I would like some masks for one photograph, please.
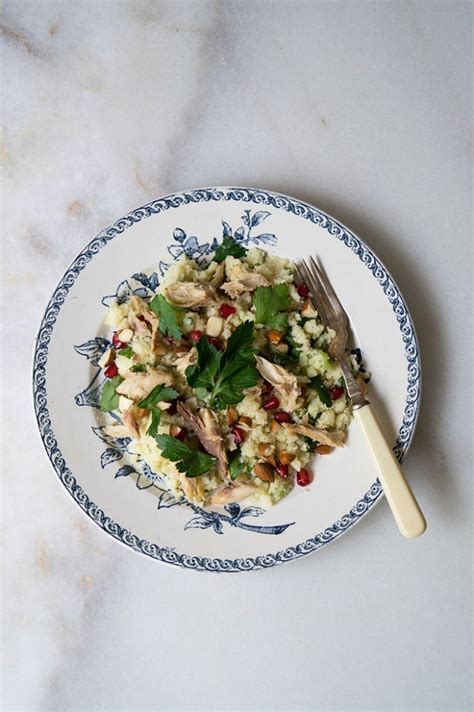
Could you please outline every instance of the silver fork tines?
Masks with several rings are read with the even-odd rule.
[[[349,396],[355,409],[359,408],[367,404],[360,387],[353,375],[346,356],[346,348],[348,333],[348,320],[347,315],[334,290],[323,270],[311,255],[309,263],[302,259],[297,265],[297,271],[302,280],[305,281],[310,291],[310,295],[325,325],[336,333],[328,348],[330,353],[336,360],[341,368]]]

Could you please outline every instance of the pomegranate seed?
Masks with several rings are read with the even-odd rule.
[[[273,388],[272,384],[267,381],[264,381],[262,388],[262,394],[265,395],[269,395],[272,393],[273,389]]]
[[[281,478],[286,479],[288,476],[289,472],[289,468],[287,464],[284,464],[280,462],[276,464],[276,470],[278,474]]]
[[[220,350],[222,345],[222,344],[221,340],[217,337],[207,336],[208,342],[214,346],[217,350]]]
[[[115,331],[112,337],[112,342],[113,346],[117,349],[122,349],[126,347],[126,344],[119,339],[117,334]]]
[[[113,362],[105,369],[104,374],[106,377],[111,379],[118,375],[118,368],[115,362]]]
[[[235,427],[232,430],[232,431],[236,445],[238,445],[242,444],[245,439],[245,433],[241,428]]]
[[[176,434],[175,438],[182,442],[186,441],[187,433],[186,429],[183,428]]]
[[[264,401],[262,405],[263,409],[268,410],[272,410],[279,407],[280,403],[278,399],[279,398],[273,397],[265,401]]]
[[[196,343],[199,341],[203,334],[203,332],[199,330],[194,330],[188,333],[188,335],[191,340]]]
[[[227,318],[236,312],[236,308],[228,304],[224,303],[220,305],[218,310],[221,316],[226,319]]]
[[[306,299],[309,295],[309,290],[306,284],[302,283],[298,285],[297,290],[297,291],[299,295],[302,299]]]
[[[300,486],[306,486],[311,483],[312,477],[311,478],[311,473],[306,469],[302,469],[297,473],[296,478],[297,484]]]
[[[344,393],[344,388],[340,386],[335,386],[329,390],[330,399],[334,401],[339,399]]]
[[[291,416],[287,413],[283,411],[277,411],[274,415],[275,420],[279,423],[290,422],[291,422]]]

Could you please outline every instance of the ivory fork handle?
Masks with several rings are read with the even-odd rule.
[[[354,410],[354,415],[362,429],[379,471],[379,478],[389,505],[401,533],[408,538],[414,538],[421,535],[426,530],[426,520],[410,487],[402,472],[401,468],[386,440],[369,404]]]

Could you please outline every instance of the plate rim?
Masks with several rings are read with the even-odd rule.
[[[34,345],[32,377],[34,409],[40,437],[49,460],[61,483],[85,514],[105,532],[124,545],[155,560],[182,568],[213,572],[242,572],[268,568],[295,560],[319,550],[337,539],[362,519],[384,493],[378,478],[346,514],[330,526],[301,543],[270,554],[238,559],[221,559],[181,554],[169,547],[161,547],[138,537],[110,518],[91,501],[76,480],[59,449],[49,416],[45,373],[49,346],[59,312],[76,280],[93,257],[115,237],[142,220],[155,214],[187,204],[214,201],[233,201],[266,205],[285,210],[321,226],[351,249],[367,267],[382,288],[396,316],[404,343],[407,366],[407,389],[404,414],[394,450],[398,460],[402,461],[411,444],[417,424],[421,399],[421,369],[419,343],[412,318],[402,294],[391,274],[377,255],[365,242],[343,223],[319,208],[291,196],[261,188],[224,186],[200,188],[174,192],[151,201],[131,211],[104,229],[88,242],[65,271],[56,286],[45,308]],[[410,381],[410,367],[414,371]]]

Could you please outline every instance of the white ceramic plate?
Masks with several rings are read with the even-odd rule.
[[[355,345],[362,349],[366,367],[373,374],[369,396],[400,461],[410,444],[418,413],[420,389],[420,370],[415,332],[403,298],[389,273],[367,246],[348,229],[318,209],[288,197],[261,190],[242,188],[210,188],[169,195],[131,212],[92,240],[67,270],[47,306],[38,336],[34,360],[34,402],[40,433],[48,456],[61,482],[87,515],[118,541],[157,560],[187,568],[211,571],[248,571],[290,561],[322,548],[358,522],[382,495],[373,464],[356,422],[350,428],[348,446],[328,457],[316,458],[314,482],[305,489],[296,486],[290,495],[269,511],[238,504],[206,510],[177,501],[165,491],[162,479],[143,465],[134,469],[127,460],[127,440],[112,441],[102,434],[103,417],[95,406],[103,377],[96,363],[110,336],[103,323],[107,303],[130,293],[151,294],[169,263],[184,253],[201,260],[227,233],[246,244],[260,245],[277,254],[294,258],[317,253],[350,317]]]

